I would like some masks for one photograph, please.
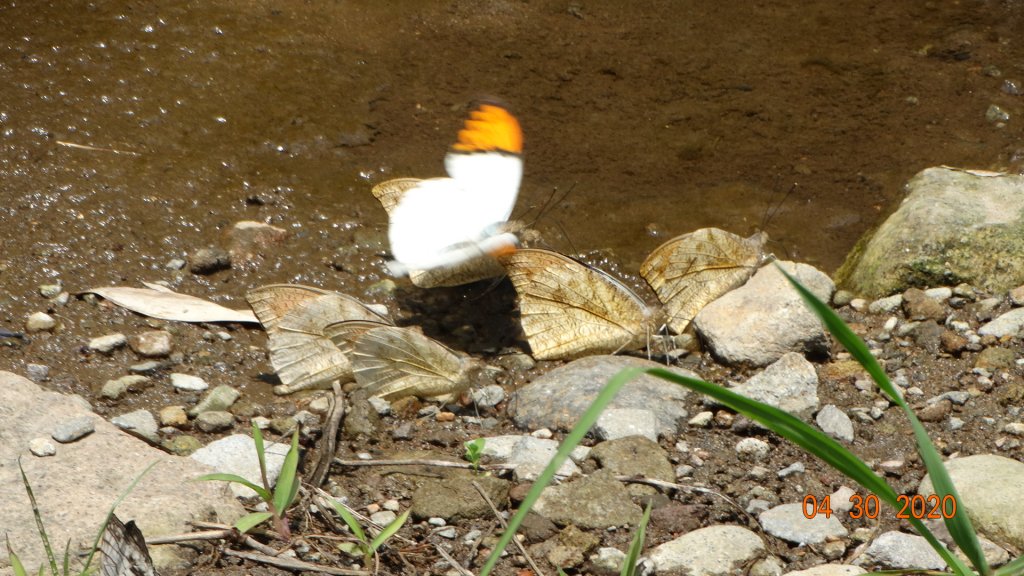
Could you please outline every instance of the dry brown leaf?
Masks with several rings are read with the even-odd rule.
[[[122,307],[143,315],[160,319],[187,322],[227,322],[258,323],[256,316],[249,310],[234,310],[197,297],[173,292],[148,288],[116,287],[102,287],[83,291],[83,293],[94,293]]]

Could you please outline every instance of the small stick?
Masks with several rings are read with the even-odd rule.
[[[110,152],[116,154],[121,154],[135,156],[141,156],[141,154],[137,152],[120,150],[111,148],[105,148],[79,144],[70,142],[57,140],[56,143],[62,146],[91,151]]]
[[[309,480],[310,484],[318,487],[322,485],[330,470],[330,466],[336,449],[339,428],[345,412],[345,399],[339,382],[335,381],[332,385],[334,394],[331,404],[331,411],[328,417],[328,423],[324,435],[318,462]]]
[[[463,567],[446,551],[439,545],[435,545],[435,548],[440,555],[457,571],[464,576],[476,576]]]
[[[368,576],[371,572],[356,570],[344,569],[318,565],[291,558],[283,557],[278,557],[256,553],[251,553],[239,551],[228,548],[223,551],[227,555],[266,564],[280,568],[289,570],[317,572],[341,576]]]
[[[192,522],[193,527],[210,529],[203,532],[178,534],[152,538],[146,540],[147,544],[167,544],[198,540],[208,540],[221,539],[240,542],[264,554],[275,555],[280,553],[273,548],[261,543],[247,534],[242,534],[230,526],[220,524],[204,522]]]
[[[346,460],[335,458],[334,463],[343,466],[350,466],[354,467],[363,466],[415,466],[417,465],[468,469],[475,469],[472,463],[467,463],[443,460],[415,459],[371,460]],[[479,469],[490,471],[512,470],[514,466],[503,464],[491,464],[489,465],[480,465]]]
[[[482,487],[474,479],[471,483],[492,510],[495,516],[503,529],[507,530],[507,524],[504,519]],[[527,552],[521,542],[514,536],[511,539],[515,544],[523,555],[537,576],[544,576],[533,560]]]

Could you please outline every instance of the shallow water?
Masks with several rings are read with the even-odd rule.
[[[499,95],[520,115],[526,134],[526,173],[517,212],[532,220],[552,196],[560,199],[535,222],[552,247],[565,251],[608,250],[630,271],[661,241],[699,227],[716,226],[746,235],[763,225],[777,255],[811,262],[832,273],[854,242],[900,201],[903,182],[923,167],[940,164],[1021,171],[1024,98],[1007,92],[1024,82],[1024,4],[1017,2],[787,2],[783,3],[467,1],[443,2],[255,2],[226,0],[166,6],[120,1],[70,2],[8,2],[0,7],[0,224],[4,238],[0,277],[15,302],[54,278],[77,287],[158,278],[166,260],[223,240],[223,231],[241,218],[268,221],[294,231],[293,238],[252,277],[226,290],[237,296],[250,284],[267,281],[304,281],[334,287],[369,283],[384,274],[380,258],[353,254],[342,275],[326,265],[336,248],[353,242],[377,246],[387,217],[369,194],[371,185],[389,177],[441,175],[443,156],[472,98]],[[992,103],[1011,114],[1002,125],[985,118]],[[224,291],[213,278],[203,283],[212,294]]]

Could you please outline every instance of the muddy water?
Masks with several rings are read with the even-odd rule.
[[[1024,98],[1011,93],[1024,82],[1024,5],[1019,2],[723,2],[453,1],[256,2],[229,0],[177,3],[7,0],[0,8],[0,274],[0,318],[8,327],[20,324],[38,284],[60,280],[71,289],[165,277],[164,263],[204,245],[222,244],[224,231],[241,218],[268,221],[294,232],[287,245],[254,268],[208,278],[184,278],[188,291],[237,297],[251,284],[297,280],[340,289],[371,283],[382,276],[379,241],[387,218],[368,193],[371,185],[389,177],[441,175],[444,154],[470,99],[499,95],[519,114],[526,132],[526,172],[518,210],[530,216],[551,197],[572,190],[536,222],[552,246],[566,251],[608,248],[629,271],[663,239],[700,227],[715,226],[746,234],[763,225],[775,241],[773,252],[834,270],[858,237],[898,203],[905,180],[925,166],[944,164],[1020,171],[1024,152]],[[1011,114],[1003,124],[985,118],[993,103]],[[371,250],[334,253],[355,243]],[[782,203],[765,225],[765,214]]]

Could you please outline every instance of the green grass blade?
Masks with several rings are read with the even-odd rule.
[[[338,514],[346,524],[358,540],[366,545],[369,542],[359,522],[344,505],[332,499],[330,502]]]
[[[868,372],[879,387],[893,403],[900,407],[909,420],[917,445],[919,453],[931,479],[935,493],[941,498],[950,495],[957,503],[962,501],[942,461],[941,457],[928,436],[927,432],[912,410],[889,380],[883,369],[864,343],[829,306],[822,302],[805,287],[779,267],[781,271],[816,315],[821,319],[829,331]],[[980,574],[987,574],[991,572],[983,553],[975,530],[966,514],[957,514],[945,520],[946,526],[954,540]]]
[[[297,477],[297,471],[299,458],[298,437],[298,428],[293,434],[291,445],[285,457],[273,495],[273,501],[275,509],[279,515],[283,516],[285,512],[294,501],[299,489],[300,483]]]
[[[70,537],[66,543],[63,559],[62,567],[63,569],[63,576],[70,576],[70,546],[71,542]]]
[[[653,498],[647,504],[640,522],[637,526],[635,533],[622,567],[620,576],[635,576],[637,569],[637,563],[642,552],[645,539],[645,533],[650,517]]]
[[[412,509],[408,509],[386,526],[382,530],[369,544],[369,549],[374,552],[397,532],[405,523]]]
[[[116,500],[112,503],[96,536],[82,569],[82,574],[87,573],[94,557],[99,548],[100,543],[107,526],[117,507],[134,489],[144,476],[148,474],[160,461],[156,459],[137,475],[133,480],[121,493]]]
[[[1024,555],[998,568],[994,573],[997,576],[1019,576],[1024,574]]]
[[[205,481],[222,481],[240,484],[249,488],[256,492],[263,501],[270,502],[273,496],[264,488],[256,485],[243,477],[234,474],[222,473],[211,473],[196,478],[196,480]]]
[[[273,512],[255,512],[246,515],[237,520],[234,527],[242,533],[246,533],[249,530],[258,525],[273,517]]]
[[[50,568],[53,575],[58,575],[57,565],[50,542],[43,523],[41,513],[26,474],[21,464],[21,460],[19,456],[18,461],[18,465],[22,480],[32,507],[34,519],[37,527],[37,531],[43,544]]]
[[[27,572],[16,553],[12,550],[9,538],[9,536],[5,534],[6,545],[10,563],[13,569],[15,576],[27,576]]]
[[[253,438],[258,459],[260,471],[261,479],[267,493],[269,493],[271,489],[266,472],[265,447],[262,432],[254,422],[252,425]],[[264,499],[269,502],[270,498]]]
[[[509,523],[481,571],[479,576],[487,576],[493,569],[504,550],[514,536],[516,531],[546,486],[551,482],[561,465],[594,424],[599,416],[623,386],[645,370],[640,368],[631,368],[624,370],[612,377],[597,395],[591,405],[581,416],[577,423],[565,438],[552,459],[538,477]]]

